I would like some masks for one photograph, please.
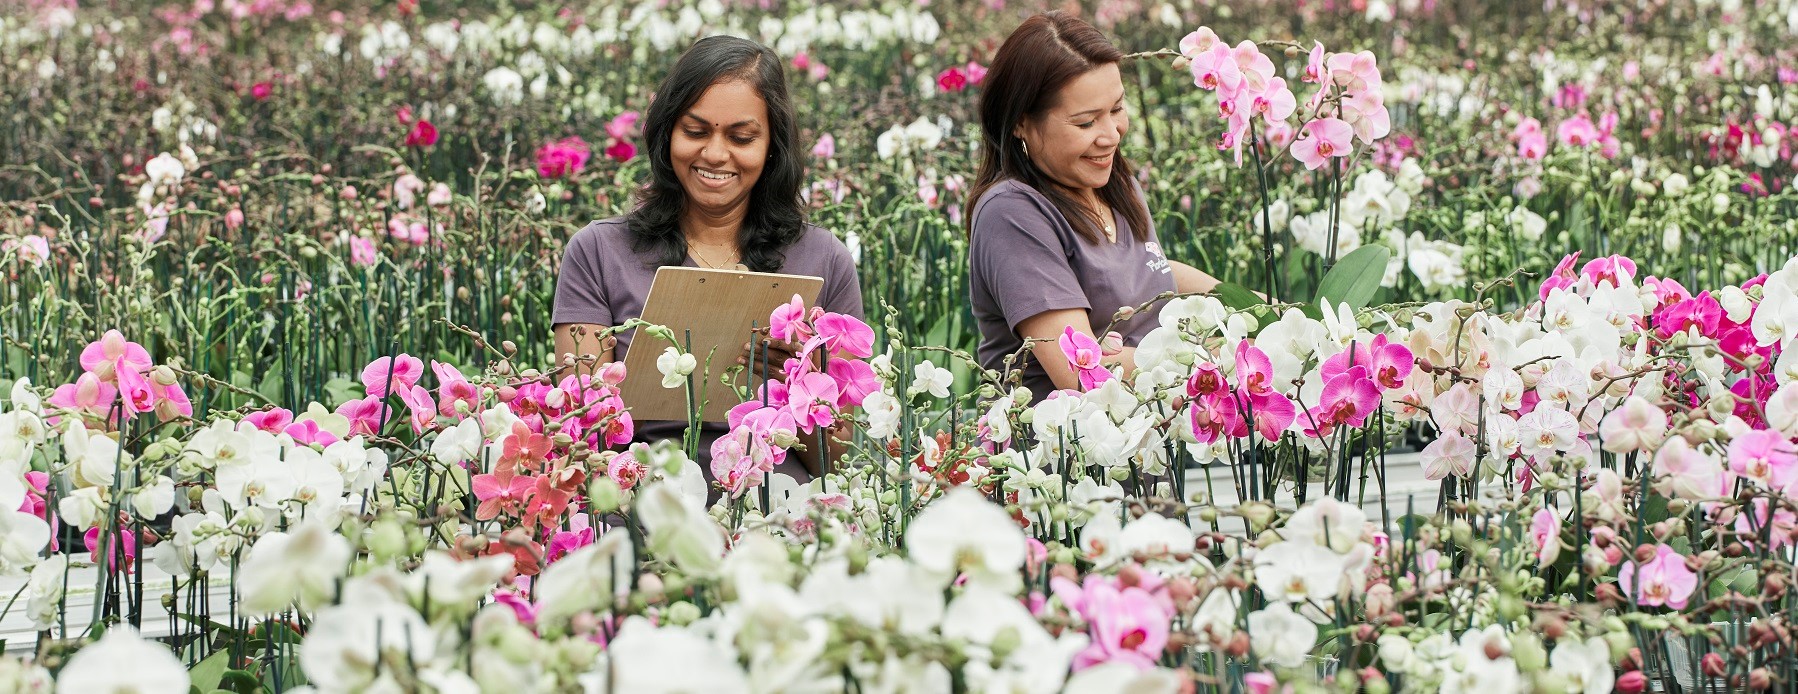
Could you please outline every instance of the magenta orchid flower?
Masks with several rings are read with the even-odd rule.
[[[1213,443],[1225,435],[1235,435],[1246,428],[1233,397],[1226,391],[1218,391],[1209,395],[1198,397],[1188,411],[1196,441],[1205,444]]]
[[[108,539],[104,547],[100,541],[101,527],[97,526],[87,530],[83,538],[85,546],[90,554],[108,553],[108,567],[110,572],[115,573],[119,571],[119,556],[124,556],[124,573],[131,573],[136,562],[138,546],[136,532],[118,532]]]
[[[49,404],[57,408],[76,411],[95,418],[108,418],[114,402],[118,396],[118,389],[91,372],[86,372],[77,378],[75,383],[58,386],[48,400]]]
[[[1296,407],[1290,399],[1278,392],[1271,392],[1258,396],[1251,396],[1249,404],[1255,429],[1268,441],[1278,441],[1281,435],[1296,420]]]
[[[339,440],[337,436],[331,432],[321,428],[316,420],[306,420],[291,424],[284,428],[282,433],[286,434],[298,444],[307,445],[317,444],[322,447],[329,446],[335,443]]]
[[[1542,284],[1539,290],[1539,299],[1546,300],[1550,293],[1557,289],[1567,289],[1573,287],[1579,277],[1574,271],[1574,266],[1577,262],[1580,255],[1580,251],[1576,251],[1563,257]]]
[[[349,435],[375,435],[383,424],[386,405],[379,397],[372,396],[361,399],[348,401],[339,405],[334,413],[346,417],[350,423]]]
[[[1309,52],[1306,66],[1303,73],[1302,82],[1323,84],[1330,79],[1330,73],[1327,64],[1327,55],[1321,42],[1314,41],[1314,46]]]
[[[1234,378],[1236,388],[1253,397],[1263,396],[1274,391],[1272,384],[1274,377],[1271,360],[1265,352],[1245,340],[1238,343],[1235,355],[1236,360]]]
[[[871,327],[856,318],[842,314],[826,312],[814,321],[813,325],[818,335],[826,338],[826,343],[833,351],[864,359],[873,357],[874,332]]]
[[[1320,401],[1319,423],[1326,426],[1340,424],[1358,427],[1363,425],[1370,414],[1378,407],[1380,400],[1378,389],[1364,366],[1355,366],[1325,382]]]
[[[154,411],[155,400],[150,381],[141,370],[121,358],[115,362],[113,373],[117,382],[123,411],[127,417]]]
[[[623,490],[631,490],[648,475],[648,468],[627,451],[613,457],[607,466],[606,475]]]
[[[1087,647],[1075,656],[1072,669],[1078,670],[1109,662],[1118,662],[1143,670],[1153,668],[1167,645],[1172,607],[1140,586],[1119,586],[1115,579],[1090,574],[1079,587],[1068,579],[1057,577],[1051,580],[1051,589],[1058,598],[1088,626],[1091,641]]]
[[[250,413],[244,416],[241,421],[269,434],[279,434],[294,421],[293,412],[284,408],[277,407],[266,410]]]
[[[854,359],[832,359],[826,366],[826,372],[837,384],[839,397],[836,407],[842,409],[860,406],[868,395],[881,389],[881,384],[871,365],[866,362]]]
[[[1638,567],[1633,560],[1624,562],[1619,572],[1618,583],[1622,593],[1639,606],[1663,606],[1683,610],[1698,584],[1696,574],[1687,567],[1685,558],[1668,545],[1662,544],[1656,546],[1656,554],[1654,558]]]
[[[1114,375],[1102,365],[1103,349],[1095,339],[1088,335],[1074,330],[1072,326],[1066,326],[1058,343],[1069,364],[1077,371],[1082,390],[1091,390],[1112,379]]]
[[[806,322],[806,311],[802,298],[795,294],[789,303],[779,306],[770,314],[770,335],[786,342],[806,342],[813,334],[811,328]]]
[[[1186,393],[1189,398],[1212,394],[1222,391],[1227,387],[1225,378],[1222,373],[1215,365],[1208,362],[1201,362],[1195,366],[1195,370],[1188,378],[1186,384]]]

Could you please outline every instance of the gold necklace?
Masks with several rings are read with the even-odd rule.
[[[1098,200],[1095,195],[1095,202],[1104,208],[1104,213],[1100,215],[1101,223],[1108,241],[1115,242],[1116,238],[1115,218],[1111,208],[1106,204]]]
[[[714,264],[700,252],[696,244],[690,244],[689,249],[693,257],[698,260],[707,267],[713,269],[722,269],[729,264],[736,263],[733,255],[733,259],[725,264]]]

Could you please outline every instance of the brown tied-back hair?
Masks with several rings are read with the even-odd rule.
[[[999,48],[984,81],[978,109],[983,135],[980,166],[966,208],[972,211],[989,188],[1007,179],[1015,179],[1042,193],[1068,221],[1078,235],[1092,243],[1101,243],[1101,221],[1095,212],[1076,201],[1071,192],[1032,164],[1020,139],[1010,134],[1019,122],[1039,117],[1052,106],[1061,88],[1078,77],[1101,66],[1120,62],[1125,55],[1093,26],[1063,11],[1053,11],[1032,16],[1020,25]],[[1114,157],[1110,180],[1096,192],[1099,198],[1124,217],[1135,241],[1145,240],[1149,231],[1148,212],[1132,180],[1133,169],[1119,149]],[[971,235],[974,215],[969,214],[968,223]]]

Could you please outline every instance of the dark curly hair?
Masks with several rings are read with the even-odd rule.
[[[806,211],[800,197],[807,154],[798,144],[797,116],[788,90],[782,62],[770,48],[750,40],[725,35],[701,39],[682,55],[658,87],[644,121],[644,139],[652,176],[638,192],[637,206],[625,218],[635,251],[653,258],[654,266],[681,265],[689,251],[679,223],[688,198],[671,163],[672,136],[679,120],[711,85],[740,79],[754,87],[766,104],[770,139],[767,163],[750,193],[748,209],[738,236],[742,262],[754,271],[777,272],[784,262],[784,250],[802,235]]]

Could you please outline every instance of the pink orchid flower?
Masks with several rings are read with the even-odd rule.
[[[1219,43],[1219,39],[1213,30],[1207,27],[1202,27],[1188,34],[1180,40],[1178,47],[1182,55],[1191,59],[1209,50]]]
[[[369,363],[360,374],[366,392],[369,396],[384,397],[389,394],[389,385],[393,386],[395,390],[404,391],[418,383],[424,372],[424,364],[422,360],[406,354],[401,354],[396,357],[380,357]]]
[[[830,427],[835,421],[834,405],[840,397],[836,381],[827,374],[814,372],[803,376],[789,384],[789,396],[787,409],[801,431],[809,433],[820,427]]]
[[[1601,258],[1596,258],[1586,263],[1580,270],[1581,274],[1594,285],[1601,283],[1608,283],[1614,287],[1622,286],[1622,282],[1633,280],[1637,271],[1637,265],[1632,259],[1619,255],[1612,255]]]
[[[1274,392],[1272,383],[1274,378],[1272,363],[1268,355],[1257,347],[1245,340],[1237,344],[1235,356],[1236,360],[1234,378],[1236,388],[1251,396],[1258,397]]]
[[[464,412],[457,409],[456,404],[461,403],[469,414],[480,409],[480,390],[466,379],[454,366],[433,360],[430,365],[438,381],[438,412],[444,416],[459,420],[464,416]]]
[[[335,413],[347,418],[350,423],[349,435],[375,435],[384,423],[383,418],[387,406],[380,397],[371,396],[363,399],[347,401],[336,408]]]
[[[121,362],[140,371],[148,371],[154,366],[149,354],[145,348],[137,343],[126,340],[120,331],[113,329],[103,334],[102,338],[85,346],[80,356],[80,364],[85,371],[93,372],[103,380],[113,381],[112,370]]]
[[[1683,609],[1697,586],[1697,575],[1687,567],[1685,558],[1668,545],[1659,544],[1654,559],[1638,567],[1633,560],[1624,562],[1619,572],[1618,584],[1623,594],[1640,606],[1664,606],[1676,609]]]
[[[294,421],[292,411],[277,407],[266,410],[250,413],[244,416],[241,421],[269,434],[277,434],[282,432],[286,427]]]
[[[648,473],[647,467],[635,459],[634,455],[625,452],[611,458],[606,470],[606,475],[623,490],[633,489]]]
[[[305,445],[316,444],[320,446],[330,446],[339,440],[337,436],[331,432],[320,428],[316,420],[306,420],[288,425],[282,432],[286,434],[297,443]]]
[[[1075,331],[1072,326],[1067,326],[1059,340],[1059,346],[1070,364],[1077,372],[1082,390],[1091,390],[1110,380],[1114,376],[1101,363],[1103,352],[1102,348],[1095,339],[1088,335]]]
[[[589,517],[584,514],[576,514],[569,520],[570,529],[557,531],[546,546],[545,557],[545,564],[553,563],[569,553],[593,543],[596,538],[596,531],[591,527]]]
[[[1269,123],[1282,122],[1291,116],[1297,105],[1296,98],[1282,78],[1276,76],[1270,78],[1264,90],[1253,96],[1250,108],[1253,113],[1262,117]]]
[[[1222,437],[1243,427],[1243,421],[1239,413],[1234,399],[1229,392],[1220,390],[1197,398],[1193,402],[1189,414],[1194,435],[1198,442],[1205,444],[1213,443]]]
[[[1759,429],[1746,432],[1731,440],[1728,447],[1728,459],[1730,471],[1741,477],[1752,480],[1769,489],[1783,490],[1798,480],[1798,449],[1782,434],[1773,430]]]
[[[1111,578],[1090,574],[1082,585],[1077,586],[1070,580],[1060,577],[1051,580],[1051,588],[1055,595],[1088,626],[1091,643],[1074,658],[1073,669],[1080,670],[1107,662],[1119,662],[1143,670],[1153,668],[1167,645],[1172,611],[1148,591],[1138,586],[1120,586]]]
[[[97,526],[87,530],[83,538],[85,547],[91,555],[108,551],[108,567],[111,572],[118,572],[119,555],[122,555],[124,560],[124,572],[128,574],[132,572],[137,556],[137,533],[129,532],[114,533],[102,547],[100,540],[101,527]]]
[[[1296,420],[1296,409],[1294,403],[1284,395],[1276,392],[1271,392],[1258,396],[1251,396],[1249,400],[1250,410],[1256,431],[1269,441],[1278,441],[1281,435]]]
[[[806,342],[814,333],[805,320],[806,314],[804,303],[798,295],[794,295],[789,303],[777,307],[770,315],[769,326],[771,336],[787,342]]]
[[[1310,170],[1316,170],[1332,157],[1346,157],[1350,152],[1355,133],[1353,127],[1348,123],[1336,118],[1323,118],[1306,123],[1299,138],[1293,142],[1291,149],[1293,156]]]
[[[866,362],[855,359],[832,359],[826,366],[826,372],[837,384],[839,397],[836,407],[842,409],[860,406],[868,395],[881,389],[881,384],[871,365]]]
[[[1314,41],[1314,46],[1309,52],[1306,66],[1303,73],[1302,82],[1323,84],[1330,79],[1328,64],[1328,56],[1325,52],[1321,42]]]
[[[1542,284],[1539,290],[1539,299],[1546,300],[1550,293],[1557,289],[1567,289],[1573,287],[1578,278],[1573,269],[1580,255],[1580,251],[1576,251],[1563,257]]]
[[[1196,86],[1207,91],[1222,89],[1235,90],[1242,82],[1244,77],[1230,47],[1220,42],[1192,57],[1190,68]]]
[[[1531,537],[1537,549],[1538,566],[1545,567],[1555,562],[1560,552],[1560,537],[1562,522],[1559,516],[1550,508],[1540,508],[1532,518]]]
[[[765,472],[757,458],[757,448],[766,446],[746,427],[738,427],[715,441],[711,448],[712,458],[710,467],[714,479],[733,499],[739,497],[751,488],[762,483]]]
[[[640,112],[632,111],[624,111],[614,118],[605,126],[605,130],[609,137],[617,139],[626,139],[632,135],[641,116]]]
[[[503,512],[515,514],[521,512],[534,494],[537,479],[533,476],[517,474],[517,466],[513,464],[497,464],[493,473],[475,475],[470,482],[474,493],[479,502],[475,514],[476,520],[492,520]]]
[[[1274,77],[1275,68],[1273,63],[1259,48],[1253,41],[1243,40],[1230,50],[1230,58],[1236,62],[1238,70],[1243,77],[1241,87],[1256,93],[1264,91]]]
[[[826,312],[813,322],[817,335],[825,337],[828,345],[833,351],[864,359],[873,357],[874,332],[871,327],[854,317],[836,313]]]
[[[114,374],[119,390],[123,411],[127,417],[154,411],[155,397],[150,380],[140,370],[122,358],[115,362]]]
[[[59,385],[48,400],[49,404],[57,408],[76,411],[97,418],[105,418],[110,416],[110,411],[118,395],[118,389],[111,384],[103,381],[92,372],[86,372],[77,378],[76,383]]]
[[[1356,427],[1362,426],[1380,402],[1379,391],[1364,366],[1355,366],[1325,382],[1320,402],[1319,425],[1345,424]]]
[[[819,139],[811,151],[812,156],[819,159],[829,159],[834,158],[836,151],[835,140],[833,135],[829,133],[825,133]]]
[[[1364,50],[1353,54],[1341,53],[1330,55],[1326,61],[1332,81],[1352,94],[1359,95],[1365,92],[1375,91],[1383,84],[1375,55],[1370,51]]]

